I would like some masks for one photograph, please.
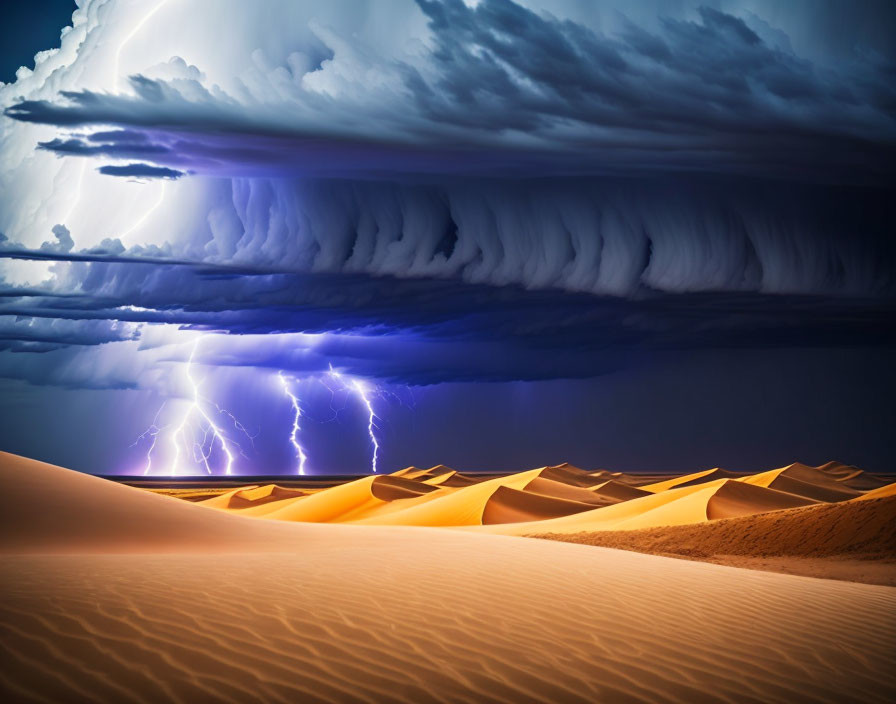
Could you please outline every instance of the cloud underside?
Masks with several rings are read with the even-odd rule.
[[[397,279],[344,274],[235,274],[198,265],[194,268],[156,264],[79,262],[68,266],[110,268],[120,277],[178,281],[176,286],[158,286],[121,297],[43,295],[39,292],[7,299],[0,310],[7,316],[0,331],[0,350],[42,352],[139,338],[138,323],[161,323],[237,336],[264,336],[231,351],[224,345],[216,364],[283,368],[302,373],[321,372],[333,360],[359,374],[401,383],[426,384],[447,381],[502,381],[594,376],[637,363],[638,359],[663,350],[736,348],[892,346],[896,341],[896,303],[811,296],[767,296],[755,293],[648,295],[632,300],[555,291],[530,291],[509,285],[496,292],[492,287],[447,281]],[[303,345],[287,342],[291,333],[323,334],[310,353],[301,353]],[[52,373],[39,382],[55,381]]]

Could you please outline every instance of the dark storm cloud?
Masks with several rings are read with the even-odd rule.
[[[61,101],[25,100],[5,110],[10,118],[71,128],[113,126],[120,129],[55,139],[40,145],[59,154],[138,158],[167,168],[222,174],[296,173],[379,174],[481,171],[503,173],[529,167],[543,174],[693,169],[845,181],[883,181],[892,177],[896,154],[896,91],[893,65],[883,58],[858,55],[833,70],[814,64],[752,29],[744,19],[704,6],[696,22],[662,17],[655,33],[630,23],[617,35],[605,36],[572,21],[536,13],[507,0],[487,0],[472,8],[459,0],[419,1],[433,34],[432,50],[420,64],[389,63],[399,88],[384,104],[374,92],[343,100],[298,89],[285,102],[275,90],[268,104],[246,105],[192,81],[168,82],[132,76],[133,95],[113,95],[84,91],[63,91]],[[360,126],[356,118],[360,109],[368,114]]]
[[[268,366],[302,372],[322,371],[330,361],[318,351],[307,356],[282,350],[279,333],[324,334],[329,346],[343,333],[353,337],[338,365],[360,375],[418,384],[455,380],[487,381],[592,376],[629,364],[650,350],[800,346],[893,346],[896,291],[889,191],[791,185],[786,189],[736,180],[678,178],[619,184],[614,181],[470,182],[460,189],[349,182],[307,183],[255,180],[229,184],[213,207],[220,226],[176,245],[127,248],[112,238],[89,250],[74,250],[62,229],[40,249],[23,249],[5,241],[0,257],[56,262],[46,287],[3,292],[0,317],[91,322],[82,338],[19,324],[7,330],[7,345],[24,344],[99,346],[134,335],[128,325],[163,324],[242,335],[266,335],[271,340],[228,357],[221,364]],[[79,366],[78,384],[108,384],[103,367],[92,365],[93,378]],[[19,375],[21,365],[7,357],[4,374]],[[45,377],[62,384],[64,371]]]
[[[154,166],[147,164],[135,163],[124,165],[106,165],[99,167],[98,171],[103,174],[107,175],[123,177],[176,179],[185,175],[185,172],[165,167]]]
[[[799,346],[833,347],[891,345],[896,341],[896,306],[892,302],[805,296],[765,296],[751,293],[671,295],[647,292],[631,300],[555,291],[529,291],[514,286],[492,287],[426,279],[400,279],[359,275],[291,274],[209,277],[185,268],[168,268],[123,262],[70,263],[71,273],[86,284],[83,295],[58,298],[34,296],[0,303],[0,315],[23,321],[2,330],[6,348],[22,350],[24,344],[97,345],[117,339],[133,339],[134,331],[126,323],[164,323],[241,335],[275,335],[279,333],[351,333],[350,341],[329,334],[312,355],[291,356],[276,340],[214,360],[223,365],[269,366],[300,372],[320,372],[334,360],[362,375],[404,383],[427,384],[451,380],[497,381],[594,376],[625,365],[649,350]],[[109,282],[116,282],[111,296]]]
[[[0,351],[7,350],[15,352],[43,352],[73,346],[93,346],[121,340],[137,339],[134,329],[127,330],[119,323],[106,320],[93,320],[58,318],[46,318],[31,316],[0,317]]]

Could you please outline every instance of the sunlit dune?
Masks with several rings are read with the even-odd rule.
[[[382,477],[365,477],[349,483],[331,488],[303,498],[291,501],[281,508],[265,517],[279,520],[313,522],[344,521],[388,502],[374,495],[373,490],[374,482]]]
[[[533,479],[540,474],[540,468],[507,476],[488,480],[467,486],[452,489],[446,487],[446,493],[420,505],[416,505],[379,517],[360,518],[359,522],[373,524],[415,526],[458,526],[481,525],[484,508],[494,492],[501,486],[521,490]]]
[[[896,482],[894,482],[868,491],[864,495],[856,497],[851,500],[856,501],[874,498],[881,498],[893,496],[896,496]]]
[[[636,477],[601,470],[590,472],[566,463],[503,476],[465,475],[442,465],[426,469],[411,467],[383,476],[370,476],[305,494],[270,486],[235,489],[201,503],[206,506],[238,511],[243,515],[287,521],[354,523],[388,525],[453,527],[514,535],[540,530],[561,533],[628,530],[693,524],[732,517],[753,515],[821,503],[837,503],[861,497],[868,492],[889,492],[883,481],[854,467],[832,462],[815,468],[798,463],[749,475],[737,474],[718,468],[642,483]],[[875,487],[863,490],[856,486]]]
[[[527,492],[527,486],[542,478],[542,468],[453,489],[429,487],[419,494],[406,477],[368,477],[328,489],[269,502],[330,519],[423,501],[394,515],[467,523],[467,530],[371,525],[338,525],[245,517],[250,508],[212,508],[0,453],[3,580],[0,586],[0,621],[4,625],[2,678],[11,700],[92,701],[395,701],[399,702],[640,701],[756,701],[892,701],[896,694],[890,654],[896,650],[896,590],[886,587],[797,577],[642,554],[623,538],[635,534],[681,543],[681,531],[708,553],[735,543],[744,555],[765,539],[823,556],[826,550],[846,552],[858,541],[881,553],[880,535],[893,535],[892,498],[823,504],[671,528],[613,532],[623,550],[469,532],[494,509],[531,511],[569,500]],[[716,497],[741,511],[743,502],[762,502],[778,492],[723,480],[652,494],[574,515],[508,526],[543,525],[606,511],[620,520],[681,502],[705,506]],[[270,485],[221,493],[251,502],[278,494]],[[466,515],[456,503],[473,505]]]

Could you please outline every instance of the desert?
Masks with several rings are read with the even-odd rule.
[[[711,472],[663,480],[559,466],[482,479],[441,468],[357,479],[323,489],[252,486],[196,491],[180,488],[137,488],[4,453],[0,457],[2,482],[2,685],[14,701],[370,701],[422,702],[617,701],[891,701],[896,691],[891,655],[896,649],[896,607],[893,485],[839,465],[817,468],[800,465],[737,479]],[[810,571],[825,579],[781,573],[774,556],[814,561]],[[807,496],[770,488],[784,478],[796,483]],[[834,503],[817,497],[834,495],[834,481],[846,498]]]

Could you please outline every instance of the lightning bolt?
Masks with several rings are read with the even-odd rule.
[[[152,463],[152,454],[155,448],[159,436],[167,426],[158,426],[158,418],[165,406],[164,402],[157,411],[150,427],[137,437],[134,443],[130,447],[135,447],[139,442],[147,437],[151,437],[152,441],[146,455],[146,462],[143,474],[145,476],[150,474]]]
[[[346,380],[341,373],[337,371],[330,364],[329,375],[338,381],[346,388],[355,392],[366,408],[368,413],[368,433],[372,447],[372,453],[371,468],[373,473],[377,473],[377,464],[380,447],[375,431],[379,429],[377,425],[378,417],[375,413],[370,397],[371,391],[368,385],[364,382],[358,379],[350,378]]]
[[[193,361],[200,343],[203,337],[199,337],[194,342],[185,370],[186,375],[193,393],[193,400],[171,437],[174,451],[174,455],[170,468],[171,476],[177,476],[179,467],[181,442],[185,442],[185,431],[188,423],[194,414],[199,416],[200,422],[204,421],[203,437],[198,443],[194,442],[192,446],[193,462],[203,464],[208,474],[213,474],[209,461],[216,440],[226,458],[225,465],[225,474],[230,476],[234,459],[234,455],[224,434],[211,417],[205,410],[203,406],[199,383],[193,378],[192,371]],[[208,450],[204,449],[208,443]]]
[[[288,382],[280,371],[277,375],[284,393],[289,397],[293,408],[294,414],[290,438],[298,459],[298,475],[305,475],[305,466],[307,457],[302,446],[298,441],[298,437],[301,430],[300,423],[300,419],[303,414],[297,397],[291,390]]]

